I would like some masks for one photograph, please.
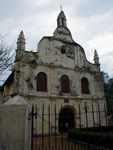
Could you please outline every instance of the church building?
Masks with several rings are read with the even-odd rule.
[[[21,96],[29,104],[35,104],[37,107],[37,113],[40,114],[42,113],[42,108],[44,105],[44,112],[48,114],[48,109],[49,105],[53,114],[54,114],[54,109],[56,105],[56,115],[57,113],[56,121],[58,132],[61,132],[61,126],[63,126],[63,130],[66,131],[66,126],[70,127],[68,128],[80,127],[79,120],[79,114],[81,111],[81,127],[86,127],[85,113],[87,107],[87,112],[91,112],[93,110],[95,112],[99,110],[99,112],[103,111],[106,105],[106,100],[105,100],[103,83],[100,68],[99,58],[95,49],[94,54],[94,63],[89,62],[86,58],[85,52],[83,48],[77,43],[73,39],[70,31],[67,26],[67,20],[65,15],[62,9],[58,16],[57,21],[57,26],[52,36],[44,36],[38,44],[37,52],[32,52],[26,51],[25,46],[26,43],[23,31],[21,31],[17,41],[16,59],[15,60],[14,70],[4,84],[4,93],[3,91],[4,101],[8,101],[11,97],[15,97],[17,95]],[[105,114],[101,113],[94,113],[94,118],[95,126],[99,126],[99,116],[101,119],[101,125],[105,125]],[[89,119],[88,126],[93,126],[93,119],[92,114],[88,114]],[[41,120],[39,120],[39,131],[41,127]],[[61,116],[65,116],[65,119],[61,120]],[[54,124],[54,117],[51,122]],[[46,133],[46,126],[44,130]],[[70,119],[67,117],[71,116]]]

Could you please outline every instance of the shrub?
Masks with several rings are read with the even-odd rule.
[[[84,142],[91,144],[92,144],[105,147],[109,148],[113,148],[113,133],[111,132],[112,133],[108,132],[110,133],[105,132],[107,133],[102,132],[98,132],[96,131],[100,131],[97,127],[97,130],[93,128],[92,131],[90,127],[90,130],[89,128],[87,132],[86,129],[81,129],[83,130],[77,129],[73,129],[69,130],[69,136],[72,140],[76,140]]]

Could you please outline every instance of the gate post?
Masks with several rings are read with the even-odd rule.
[[[31,114],[31,150],[33,150],[33,121],[34,115],[33,117],[34,113],[33,115],[34,111],[34,105],[32,105],[32,108],[30,116]]]

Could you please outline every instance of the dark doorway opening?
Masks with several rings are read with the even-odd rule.
[[[74,110],[72,108],[66,107],[67,108],[63,108],[60,113],[59,116],[59,132],[62,133],[69,131],[67,130],[73,128],[74,128]]]

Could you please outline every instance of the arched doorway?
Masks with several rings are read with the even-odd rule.
[[[60,133],[65,132],[69,131],[67,130],[73,128],[74,128],[74,110],[73,109],[69,107],[66,107],[62,109],[59,115],[59,131]]]

